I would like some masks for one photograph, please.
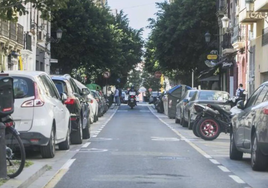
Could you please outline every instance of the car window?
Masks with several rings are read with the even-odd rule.
[[[22,77],[13,77],[13,85],[14,95],[15,99],[22,98],[24,98],[34,96],[34,84],[32,80],[28,78]]]
[[[58,98],[59,98],[59,97],[55,91],[54,90],[52,86],[51,85],[51,84],[46,75],[42,75],[41,74],[40,79],[42,82],[46,91],[46,94],[51,97]]]
[[[78,94],[80,94],[80,90],[77,86],[75,82],[72,78],[68,79],[70,80],[70,84],[73,89],[74,92]]]
[[[197,92],[195,91],[189,91],[189,96],[190,98],[194,96],[193,95]]]
[[[46,79],[49,85],[50,89],[52,89],[53,97],[59,99],[61,98],[57,89],[54,83],[51,79],[50,77],[46,76]]]
[[[266,92],[266,94],[264,98],[263,97],[263,102],[268,101],[268,92]],[[264,87],[268,88],[267,86]]]
[[[219,91],[200,91],[199,96],[198,94],[198,99],[203,100],[210,100],[223,101],[227,101],[229,98],[229,94],[225,92]]]
[[[195,92],[192,97],[189,101],[194,101],[198,95],[199,92]]]
[[[59,92],[59,93],[63,93],[63,92],[67,94],[67,87],[65,82],[60,80],[53,80],[54,83],[56,87]]]
[[[256,99],[254,103],[254,105],[257,105],[261,103],[262,102],[263,102],[265,96],[266,96],[268,89],[268,87],[265,87],[264,85],[264,87],[261,91],[257,98]]]
[[[246,108],[250,107],[255,104],[255,101],[258,95],[259,95],[263,88],[263,86],[261,86],[256,90],[255,91],[247,101],[246,106]]]

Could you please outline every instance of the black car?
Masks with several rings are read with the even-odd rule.
[[[251,153],[251,165],[253,170],[263,171],[267,169],[268,165],[268,82],[264,82],[266,83],[261,84],[259,88],[254,91],[254,92],[247,101],[245,106],[243,100],[240,100],[235,108],[236,112],[231,121],[230,142],[230,159],[237,160],[241,160],[243,157],[243,153]]]
[[[65,93],[68,97],[65,103],[67,107],[71,114],[71,125],[72,129],[70,137],[72,145],[73,144],[80,144],[82,143],[82,139],[86,139],[90,138],[90,115],[89,117],[90,110],[88,102],[87,104],[86,96],[84,96],[82,91],[80,90],[71,76],[67,74],[63,75],[55,75],[51,76],[51,77],[57,88],[60,94],[61,93]]]

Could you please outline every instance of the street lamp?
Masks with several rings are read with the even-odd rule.
[[[205,39],[206,43],[209,43],[211,38],[211,34],[207,31],[205,34]]]
[[[229,26],[229,20],[230,22],[229,18],[225,15],[224,16],[221,20],[222,21],[222,25],[223,29],[227,29]]]
[[[49,43],[57,43],[61,40],[63,31],[60,29],[59,28],[56,32],[56,39],[51,36],[46,35],[46,42]]]

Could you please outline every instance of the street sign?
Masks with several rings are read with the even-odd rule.
[[[208,56],[207,54],[207,59],[212,60],[214,60],[218,58],[218,56],[213,54],[209,54]]]
[[[110,73],[111,72],[107,71],[103,73],[104,78],[109,78],[110,77]]]

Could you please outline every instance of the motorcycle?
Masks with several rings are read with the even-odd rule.
[[[195,104],[194,106],[195,110],[198,114],[195,120],[193,127],[193,132],[195,136],[200,137],[205,140],[213,140],[217,138],[220,134],[222,132],[226,133],[225,134],[229,133],[230,129],[230,124],[232,116],[233,116],[231,112],[225,110],[219,106],[214,104],[207,104],[207,106],[206,106],[199,104]],[[235,98],[234,98],[227,101],[226,104],[230,104],[232,108],[236,103],[237,102]]]
[[[128,104],[131,108],[131,109],[135,108],[133,107],[136,106],[136,92],[129,92],[128,100]]]

